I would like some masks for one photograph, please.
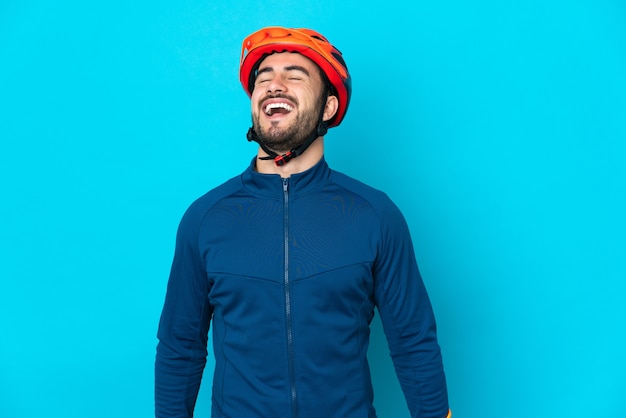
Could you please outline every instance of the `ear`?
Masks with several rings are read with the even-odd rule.
[[[326,121],[330,120],[336,113],[338,109],[338,101],[337,97],[333,95],[329,95],[326,101],[326,102],[323,115],[323,120]]]

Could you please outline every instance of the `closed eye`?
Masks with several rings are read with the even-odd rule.
[[[271,80],[273,72],[272,68],[270,67],[265,67],[258,70],[257,75],[255,82],[255,84],[265,83]]]

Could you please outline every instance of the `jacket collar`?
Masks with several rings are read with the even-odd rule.
[[[327,183],[330,178],[331,171],[323,156],[313,167],[303,172],[291,175],[287,180],[289,188],[289,194],[292,198],[315,190]],[[241,178],[244,188],[255,194],[283,199],[283,179],[277,174],[262,174],[255,171],[256,157],[255,157],[248,168],[242,173]]]

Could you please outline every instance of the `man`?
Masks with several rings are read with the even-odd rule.
[[[156,416],[161,417],[192,417],[206,358],[209,324],[211,320],[215,367],[212,389],[212,418],[376,418],[369,367],[366,356],[374,307],[378,308],[397,374],[413,418],[443,418],[449,415],[446,385],[431,305],[417,268],[409,232],[401,213],[385,194],[330,169],[323,158],[325,129],[339,125],[347,110],[351,91],[350,76],[340,52],[313,30],[270,27],[254,33],[244,40],[239,77],[251,100],[253,125],[247,137],[259,143],[258,155],[243,174],[214,189],[193,203],[184,215],[177,235],[176,248],[158,333],[156,368]]]

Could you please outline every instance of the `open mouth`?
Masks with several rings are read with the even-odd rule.
[[[282,102],[278,102],[274,103],[270,103],[265,106],[264,111],[266,115],[271,116],[279,114],[283,114],[284,115],[289,113],[293,110],[292,106],[286,103]]]

